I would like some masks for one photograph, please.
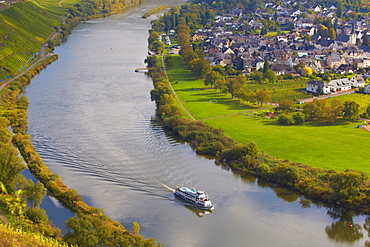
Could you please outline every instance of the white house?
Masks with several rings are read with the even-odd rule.
[[[329,85],[329,84],[326,83],[321,81],[313,80],[312,81],[306,82],[306,91],[309,92],[316,93],[320,94],[321,92],[325,94],[326,94],[330,93],[331,89]]]
[[[351,86],[356,87],[364,87],[365,85],[365,80],[363,76],[361,75],[354,75],[350,80],[350,82]]]
[[[369,85],[365,86],[364,91],[364,93],[370,94],[370,83]]]
[[[232,49],[228,48],[222,53],[227,54],[234,54],[234,51]]]
[[[303,13],[301,12],[303,11],[298,10],[294,11],[291,15],[292,16],[299,16]]]
[[[351,89],[351,84],[348,78],[344,78],[340,79],[332,80],[328,83],[330,87],[330,89],[333,93],[334,92],[340,91],[347,90]]]
[[[370,59],[364,59],[363,62],[364,65],[363,65],[365,68],[370,67]]]
[[[313,8],[313,11],[318,12],[322,12],[322,10],[321,6],[317,6]]]

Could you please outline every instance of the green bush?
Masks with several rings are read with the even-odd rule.
[[[282,125],[290,125],[294,124],[294,120],[293,119],[290,115],[286,114],[282,114],[280,115],[279,115],[278,119],[278,123]]]
[[[47,214],[45,210],[38,207],[28,207],[26,211],[26,216],[33,222],[37,224],[40,223],[44,223],[48,222],[48,218]]]
[[[296,167],[283,163],[277,167],[277,169],[272,172],[271,177],[274,182],[278,182],[280,184],[284,184],[288,185],[293,184],[299,179],[299,175],[298,170]]]

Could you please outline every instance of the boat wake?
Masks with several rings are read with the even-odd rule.
[[[158,181],[159,185],[160,184],[167,189],[173,192],[174,194],[175,191],[176,190]]]

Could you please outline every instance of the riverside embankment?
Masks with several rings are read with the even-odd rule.
[[[54,51],[60,58],[39,74],[26,89],[25,93],[29,101],[29,131],[37,151],[52,170],[59,175],[68,186],[77,190],[90,205],[104,209],[108,216],[130,228],[131,222],[136,221],[141,225],[141,233],[145,238],[152,237],[168,246],[296,246],[298,242],[302,246],[363,246],[368,239],[364,226],[366,217],[354,215],[350,212],[327,208],[310,203],[310,208],[303,208],[299,201],[304,202],[297,194],[278,188],[271,188],[254,177],[243,176],[233,173],[226,167],[214,165],[214,161],[196,155],[189,146],[178,141],[165,132],[155,119],[155,103],[150,101],[149,92],[153,87],[151,79],[144,74],[134,72],[135,68],[144,67],[143,61],[147,53],[147,38],[152,18],[142,19],[142,14],[166,1],[148,2],[139,8],[120,15],[89,21],[78,26],[61,46]],[[177,184],[204,189],[216,205],[213,214],[197,210],[175,199],[167,187],[174,188]],[[348,222],[352,222],[356,227],[348,228]]]

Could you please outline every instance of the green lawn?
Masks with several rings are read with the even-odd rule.
[[[370,175],[370,162],[368,157],[370,146],[370,133],[361,128],[355,128],[362,122],[348,123],[344,122],[331,126],[316,124],[307,124],[300,126],[279,126],[272,120],[256,116],[255,111],[262,112],[268,110],[269,106],[263,106],[261,110],[258,105],[250,105],[231,98],[230,94],[220,94],[218,91],[204,87],[203,80],[197,80],[193,78],[179,56],[174,56],[176,68],[167,71],[171,82],[180,99],[197,120],[202,120],[216,128],[222,128],[228,136],[241,143],[247,144],[252,141],[256,142],[260,151],[275,157],[326,169],[334,169],[343,170],[350,168],[363,171]],[[352,94],[337,97],[340,101],[355,100],[359,102],[362,108],[370,103],[370,95]]]
[[[361,128],[355,128],[362,122],[351,123],[349,124],[345,123],[334,126],[315,126],[307,124],[300,126],[282,126],[278,125],[272,120],[261,117],[246,116],[245,114],[240,114],[236,115],[206,120],[205,122],[216,128],[220,127],[225,131],[226,135],[241,143],[247,143],[254,141],[260,150],[272,156],[294,162],[299,162],[319,168],[344,170],[350,168],[363,171],[370,175],[370,162],[368,158],[370,145],[370,133]]]
[[[188,110],[192,113],[195,119],[204,119],[218,116],[226,114],[230,114],[247,111],[252,111],[259,109],[259,105],[251,105],[236,99],[231,99],[231,94],[222,94],[217,90],[205,87],[202,79],[194,79],[191,75],[190,70],[186,69],[185,65],[182,61],[180,56],[174,56],[176,68],[167,71],[168,75],[173,86],[180,99]]]

